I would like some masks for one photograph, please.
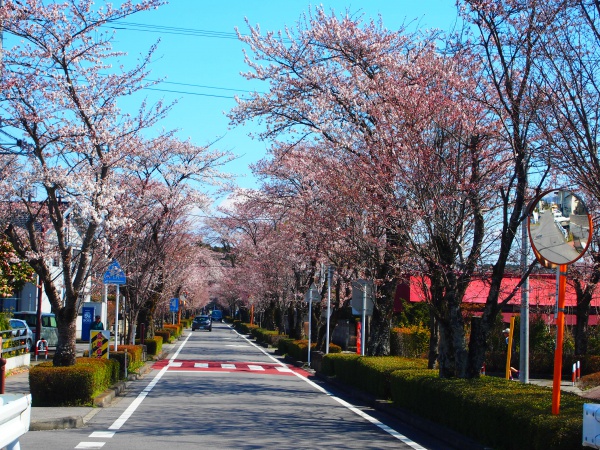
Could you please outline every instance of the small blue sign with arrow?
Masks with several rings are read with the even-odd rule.
[[[179,309],[179,298],[171,298],[170,301],[170,312],[177,312]]]
[[[103,284],[109,284],[122,285],[126,284],[126,277],[124,272],[121,268],[119,264],[116,260],[114,260],[109,266],[103,277]]]

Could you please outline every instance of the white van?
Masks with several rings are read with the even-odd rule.
[[[41,316],[42,325],[41,330],[41,338],[46,340],[48,347],[56,347],[58,343],[58,335],[55,315],[51,313],[42,313]],[[35,339],[36,333],[38,317],[37,312],[31,311],[22,311],[13,313],[13,318],[23,320],[27,323],[33,334]]]

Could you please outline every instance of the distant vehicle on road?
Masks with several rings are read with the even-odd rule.
[[[213,321],[217,321],[222,322],[223,320],[223,318],[222,311],[218,310],[213,310],[211,313],[211,318]]]
[[[48,347],[56,347],[58,343],[58,333],[55,315],[51,313],[42,313],[41,316],[42,321],[41,334],[42,339],[46,340]],[[31,331],[35,340],[37,325],[37,312],[33,311],[22,311],[13,313],[13,318],[25,321],[31,330]]]
[[[31,330],[27,324],[24,320],[16,319],[9,319],[9,324],[13,332],[12,331],[13,336],[23,337],[22,338],[27,346],[27,350],[31,351],[33,348],[34,335]]]
[[[206,315],[201,315],[195,317],[192,323],[192,331],[199,330],[205,330],[212,331],[212,321],[210,316]]]

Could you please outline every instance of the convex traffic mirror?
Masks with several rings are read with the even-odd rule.
[[[589,246],[592,229],[592,221],[585,204],[578,196],[571,191],[563,189],[544,191],[529,204],[528,219],[528,226],[531,245],[539,261],[546,266],[550,263],[558,265],[567,265],[573,263],[583,255]]]

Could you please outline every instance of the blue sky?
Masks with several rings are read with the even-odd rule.
[[[245,46],[235,38],[234,27],[239,27],[243,34],[247,31],[245,16],[252,25],[259,24],[262,32],[282,30],[286,26],[293,27],[303,13],[308,11],[309,6],[321,5],[342,14],[347,8],[351,13],[363,14],[366,19],[380,15],[387,29],[397,29],[403,24],[410,24],[409,29],[439,28],[446,30],[451,29],[456,21],[455,0],[326,1],[314,2],[299,0],[225,0],[221,1],[173,0],[159,9],[133,15],[118,26],[113,48],[129,52],[124,64],[129,65],[160,38],[160,42],[151,67],[151,79],[165,78],[166,83],[162,83],[153,90],[143,91],[150,102],[163,98],[169,102],[177,99],[177,104],[162,125],[167,129],[178,128],[181,139],[190,137],[195,144],[202,145],[219,138],[216,147],[233,153],[239,158],[227,167],[227,171],[239,176],[238,183],[241,187],[257,187],[248,166],[263,157],[268,144],[253,140],[247,136],[253,126],[230,129],[225,113],[235,106],[234,95],[241,95],[254,89],[263,90],[261,85],[253,85],[240,76],[240,72],[246,70],[242,50]]]

